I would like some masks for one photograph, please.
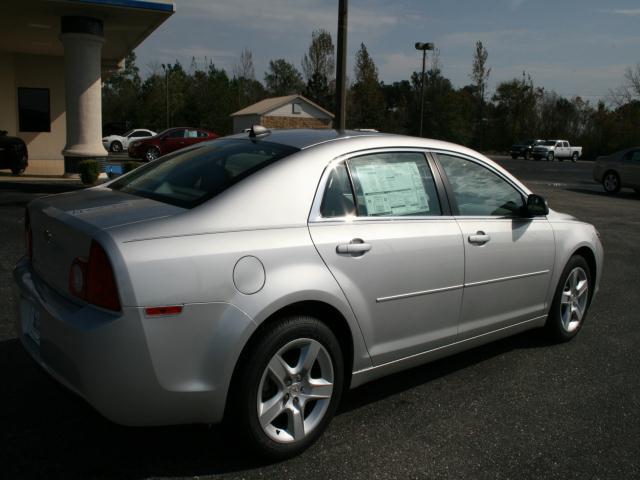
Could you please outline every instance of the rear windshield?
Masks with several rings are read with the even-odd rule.
[[[139,168],[130,174],[110,184],[109,188],[133,195],[145,197],[184,208],[192,208],[210,199],[236,183],[268,165],[298,151],[298,149],[280,144],[244,139],[221,139],[168,155]]]

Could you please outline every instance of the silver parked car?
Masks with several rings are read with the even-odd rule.
[[[622,187],[632,188],[638,193],[640,193],[640,147],[635,147],[616,152],[610,155],[598,157],[594,166],[593,173],[593,177],[595,181],[602,184],[605,192],[612,194],[619,192]]]
[[[129,425],[216,423],[225,418],[262,455],[280,459],[303,451],[321,435],[334,413],[344,391],[380,377],[528,329],[544,326],[554,339],[566,342],[579,332],[601,276],[603,250],[595,227],[548,209],[546,202],[493,162],[472,150],[445,142],[369,132],[322,130],[271,131],[256,127],[249,133],[203,143],[161,158],[107,184],[82,191],[41,198],[28,205],[26,223],[27,253],[14,270],[20,305],[19,330],[23,346],[44,369],[114,422]]]

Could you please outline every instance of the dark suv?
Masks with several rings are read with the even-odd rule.
[[[14,175],[18,175],[24,172],[28,165],[28,154],[25,142],[20,138],[8,136],[6,131],[0,129],[0,169],[10,169]]]
[[[152,137],[134,141],[129,144],[128,151],[129,157],[134,158],[141,158],[146,161],[151,161],[161,156],[179,149],[204,141],[212,140],[218,138],[217,134],[211,131],[199,128],[179,127],[168,129]]]
[[[533,147],[540,144],[546,140],[540,139],[529,139],[515,144],[511,146],[510,152],[511,158],[515,159],[521,156],[526,160],[530,158],[532,151]]]

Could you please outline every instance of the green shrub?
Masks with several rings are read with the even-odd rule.
[[[122,165],[122,173],[124,174],[129,172],[137,168],[142,165],[143,165],[144,162],[131,161],[124,161]]]
[[[78,168],[80,175],[81,180],[83,184],[90,185],[95,184],[98,178],[100,171],[100,166],[98,160],[84,160],[78,163]]]

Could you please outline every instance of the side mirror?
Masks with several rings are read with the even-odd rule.
[[[538,216],[544,216],[549,213],[549,209],[548,205],[546,201],[542,196],[536,194],[532,194],[527,197],[526,208],[526,214],[531,217]]]

